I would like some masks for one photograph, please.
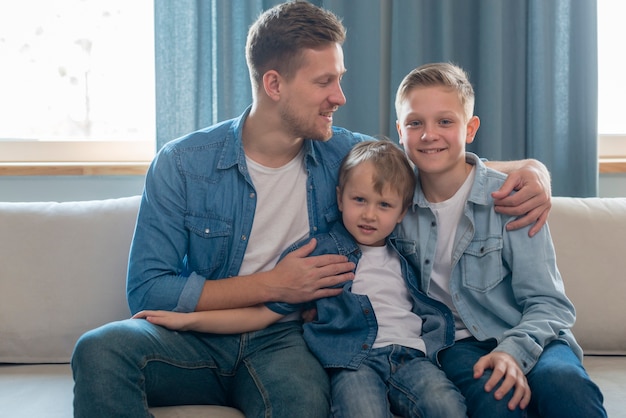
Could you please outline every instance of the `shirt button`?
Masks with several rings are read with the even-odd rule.
[[[247,236],[246,235],[242,235],[241,238],[242,241],[246,241],[247,240]]]
[[[362,348],[363,350],[367,350],[369,347],[369,345],[367,344],[362,344]]]
[[[254,198],[255,197],[255,193],[250,193],[249,196],[250,198]]]
[[[431,222],[431,227],[436,227],[436,222],[434,221]]]
[[[428,259],[427,259],[423,262],[427,265],[430,264],[430,260]]]
[[[370,310],[368,309],[364,309],[363,311],[365,315],[369,315],[370,314]]]

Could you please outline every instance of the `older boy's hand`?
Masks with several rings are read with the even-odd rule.
[[[485,385],[485,391],[490,392],[497,387],[494,396],[497,400],[503,399],[510,390],[514,389],[513,395],[507,406],[510,410],[514,410],[518,405],[520,409],[524,409],[528,406],[531,396],[531,392],[525,375],[513,357],[507,353],[494,351],[480,358],[474,366],[474,378],[480,378],[486,369],[492,369],[492,373]]]
[[[492,193],[496,212],[520,217],[506,226],[508,230],[518,229],[535,223],[529,231],[529,236],[534,236],[543,226],[546,222],[551,208],[551,185],[549,172],[543,164],[536,160],[521,160],[519,166],[509,171],[508,178],[499,190]],[[515,190],[516,194],[510,194]]]

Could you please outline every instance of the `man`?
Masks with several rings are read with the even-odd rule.
[[[148,308],[183,312],[243,307],[271,301],[299,303],[339,293],[331,287],[353,277],[354,264],[338,254],[307,257],[315,246],[308,244],[276,263],[282,251],[290,244],[317,232],[327,232],[331,223],[339,218],[334,187],[340,162],[354,144],[369,137],[332,126],[333,113],[346,102],[339,82],[345,73],[342,46],[346,31],[335,15],[305,2],[281,4],[263,13],[249,30],[246,53],[253,91],[253,104],[238,118],[226,121],[170,142],[159,152],[148,172],[130,255],[127,292],[132,314]],[[299,318],[291,314],[278,323],[255,333],[230,335],[173,332],[144,321],[130,320],[109,324],[85,334],[76,345],[72,361],[75,383],[75,417],[109,416],[128,417],[148,416],[147,406],[186,404],[216,404],[237,407],[248,417],[328,417],[330,394],[327,375],[303,342]],[[503,198],[520,185],[524,187],[503,205],[524,203],[517,209],[529,214],[519,222],[528,224],[547,217],[549,187],[542,189],[536,180],[538,163],[530,161],[531,168],[512,176],[501,192]]]

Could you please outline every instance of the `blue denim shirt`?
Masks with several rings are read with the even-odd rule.
[[[374,311],[368,296],[352,293],[352,280],[343,284],[343,292],[337,296],[319,299],[315,303],[317,314],[317,320],[303,324],[304,338],[309,348],[319,360],[325,368],[340,368],[357,369],[369,353],[377,335],[378,327]],[[422,337],[425,344],[428,357],[435,363],[437,354],[441,349],[450,346],[454,341],[454,320],[451,312],[444,304],[427,297],[419,289],[416,275],[405,259],[400,255],[402,272],[413,301],[412,311],[423,319]],[[338,254],[347,256],[349,260],[357,264],[362,254],[357,244],[341,222],[337,222],[327,234],[316,235],[317,246],[311,255]],[[302,305],[275,302],[266,304],[271,310],[285,315],[300,310]],[[292,245],[286,252],[291,252],[310,240],[308,239],[301,243]],[[389,237],[386,242],[397,252],[394,237]]]
[[[257,200],[254,186],[249,175],[242,144],[242,129],[250,107],[240,117],[217,124],[170,142],[163,147],[153,161],[148,171],[130,253],[127,281],[127,295],[131,313],[147,308],[188,312],[195,310],[205,281],[238,276],[252,226]],[[331,223],[339,218],[335,190],[340,162],[354,144],[369,137],[334,126],[332,139],[325,141],[305,140],[305,165],[308,173],[307,188],[308,214],[311,234],[328,231]]]
[[[532,369],[547,344],[558,339],[567,342],[580,358],[582,351],[570,330],[576,320],[574,307],[564,292],[564,285],[556,264],[555,252],[548,226],[544,226],[532,239],[528,235],[528,227],[509,232],[504,228],[514,217],[496,213],[490,193],[500,188],[506,178],[504,174],[489,169],[475,154],[467,153],[466,160],[475,166],[476,174],[462,218],[457,228],[452,257],[454,265],[450,281],[450,290],[456,309],[473,336],[479,340],[496,339],[498,343],[496,350],[512,355],[525,373]],[[408,261],[422,270],[421,289],[428,294],[437,238],[436,220],[418,183],[413,206],[406,215],[397,232],[404,238],[396,244]]]

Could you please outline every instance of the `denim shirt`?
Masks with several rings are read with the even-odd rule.
[[[452,255],[453,269],[450,280],[450,292],[458,313],[473,336],[479,340],[496,339],[498,344],[495,350],[505,352],[514,357],[525,374],[532,369],[547,344],[558,339],[569,344],[578,357],[582,358],[582,351],[570,330],[576,320],[574,307],[564,292],[564,285],[556,264],[555,253],[548,225],[544,226],[532,239],[528,235],[529,227],[509,232],[504,228],[514,217],[496,213],[490,193],[499,189],[507,176],[485,166],[475,154],[467,153],[466,160],[475,167],[476,175],[460,222],[457,226]],[[403,238],[397,246],[409,262],[421,269],[421,289],[428,295],[437,239],[436,220],[418,183],[413,204],[399,228],[398,233]]]
[[[352,280],[342,284],[343,292],[336,296],[320,299],[315,302],[317,317],[315,321],[303,324],[304,338],[309,348],[325,368],[338,368],[357,369],[370,352],[377,335],[378,327],[374,311],[368,297],[364,295],[351,293]],[[454,321],[451,311],[444,304],[427,297],[419,289],[416,275],[405,259],[401,256],[395,246],[395,238],[389,237],[386,243],[400,255],[402,273],[413,301],[412,311],[423,319],[422,337],[426,347],[427,355],[433,362],[437,362],[437,354],[440,350],[453,344],[454,340]],[[316,235],[317,246],[311,255],[338,254],[347,256],[350,261],[357,264],[362,254],[357,244],[341,222],[336,222],[329,233]],[[304,305],[275,302],[266,305],[274,311],[286,315],[301,309]],[[292,245],[286,252],[293,251],[310,240]]]
[[[157,309],[189,312],[195,309],[206,280],[216,280],[238,275],[252,226],[257,198],[247,167],[242,142],[242,131],[245,119],[250,111],[250,106],[240,117],[220,123],[167,143],[156,156],[148,170],[130,252],[127,281],[128,302],[132,313],[145,309]],[[333,221],[339,218],[335,190],[339,166],[343,158],[354,144],[369,137],[333,126],[333,137],[327,141],[304,140],[305,166],[308,174],[307,185],[307,201],[310,233],[326,232]]]

